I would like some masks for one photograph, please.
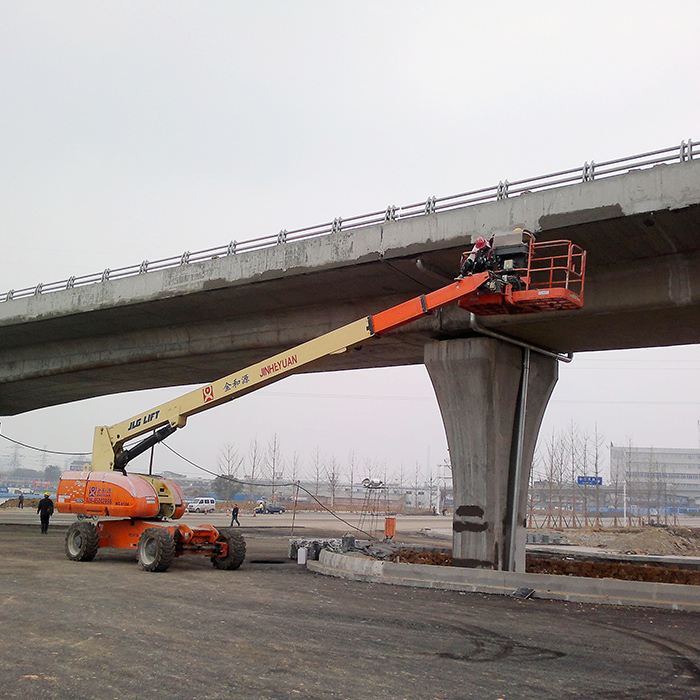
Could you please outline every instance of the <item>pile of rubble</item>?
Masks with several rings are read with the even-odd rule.
[[[317,560],[322,550],[327,550],[340,553],[356,553],[363,554],[377,560],[384,560],[397,562],[448,565],[452,565],[452,558],[449,550],[417,545],[413,545],[409,550],[406,545],[391,540],[375,541],[355,539],[349,532],[340,539],[335,538],[325,539],[307,539],[295,538],[289,540],[289,558],[298,559],[299,550],[303,548],[307,553],[306,557],[310,560]]]

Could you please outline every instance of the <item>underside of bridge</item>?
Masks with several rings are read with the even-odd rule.
[[[143,300],[124,298],[118,286],[128,281],[47,295],[49,311],[27,315],[40,300],[19,303],[15,318],[0,319],[0,416],[105,394],[167,386],[206,383],[352,321],[448,283],[456,273],[461,250],[468,244],[468,234],[463,241],[444,247],[381,255],[332,268],[285,275],[260,274],[242,283],[216,277],[217,269],[167,270],[175,281],[189,273],[209,276],[205,283],[181,291],[148,293]],[[518,339],[560,352],[571,352],[700,343],[700,204],[680,209],[565,224],[537,232],[538,240],[571,239],[589,252],[584,307],[581,311],[490,317],[481,321],[485,326]],[[425,342],[475,337],[467,312],[453,306],[312,368],[311,372],[422,363]],[[78,295],[72,311],[62,312],[59,302],[72,295]]]

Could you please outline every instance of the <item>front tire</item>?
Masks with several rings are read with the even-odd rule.
[[[239,568],[242,564],[245,558],[246,550],[246,544],[243,536],[229,528],[220,528],[217,541],[222,542],[226,542],[228,547],[228,554],[224,557],[211,557],[212,565],[216,568],[222,570],[234,570]]]
[[[96,526],[93,523],[80,520],[71,525],[66,536],[65,545],[65,550],[68,558],[74,561],[92,561],[97,553],[99,546],[99,539]]]
[[[175,549],[174,539],[170,532],[166,529],[161,527],[152,527],[145,530],[140,537],[138,542],[137,555],[139,564],[143,570],[151,572],[162,572],[168,569],[174,557]]]

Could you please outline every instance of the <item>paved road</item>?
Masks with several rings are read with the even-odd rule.
[[[384,526],[384,518],[371,519],[358,513],[339,513],[338,518],[327,512],[300,512],[296,515],[289,511],[282,514],[252,516],[252,510],[243,510],[238,518],[244,527],[273,528],[285,527],[288,534],[293,526],[299,527],[313,528],[325,536],[338,537],[358,526],[374,535],[382,535]],[[405,539],[409,541],[430,542],[439,546],[452,548],[452,516],[416,516],[398,515],[397,520],[397,538]],[[35,508],[11,508],[0,508],[0,523],[30,524],[39,523]],[[210,523],[217,527],[230,525],[230,516],[220,512],[209,514],[186,514],[182,520],[187,524]],[[50,521],[55,525],[67,527],[75,520],[75,516],[56,512]],[[364,536],[360,533],[354,532],[359,539]]]
[[[691,700],[700,697],[700,650],[697,638],[700,615],[647,609],[625,609],[402,588],[340,580],[316,575],[286,559],[288,529],[274,516],[252,520],[242,529],[248,540],[248,559],[237,572],[217,571],[205,559],[181,558],[165,574],[142,573],[130,553],[102,550],[91,564],[67,561],[63,551],[64,528],[53,527],[47,536],[40,535],[38,525],[0,524],[0,696],[10,699],[152,700],[155,696],[186,700],[246,698],[278,700],[292,698],[365,700],[375,698],[418,700],[443,699],[580,699]],[[298,534],[319,535],[312,518]]]

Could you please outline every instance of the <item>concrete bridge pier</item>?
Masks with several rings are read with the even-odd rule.
[[[473,338],[431,342],[425,346],[424,360],[436,393],[445,426],[452,467],[454,496],[453,557],[456,566],[525,572],[525,522],[529,474],[537,435],[546,406],[558,376],[557,360],[490,337]],[[523,421],[521,416],[523,376],[528,380]],[[522,456],[520,472],[516,478],[519,449]],[[522,441],[518,440],[518,425],[523,426]],[[512,503],[517,503],[517,518],[513,518]],[[516,538],[511,548],[511,537]]]

